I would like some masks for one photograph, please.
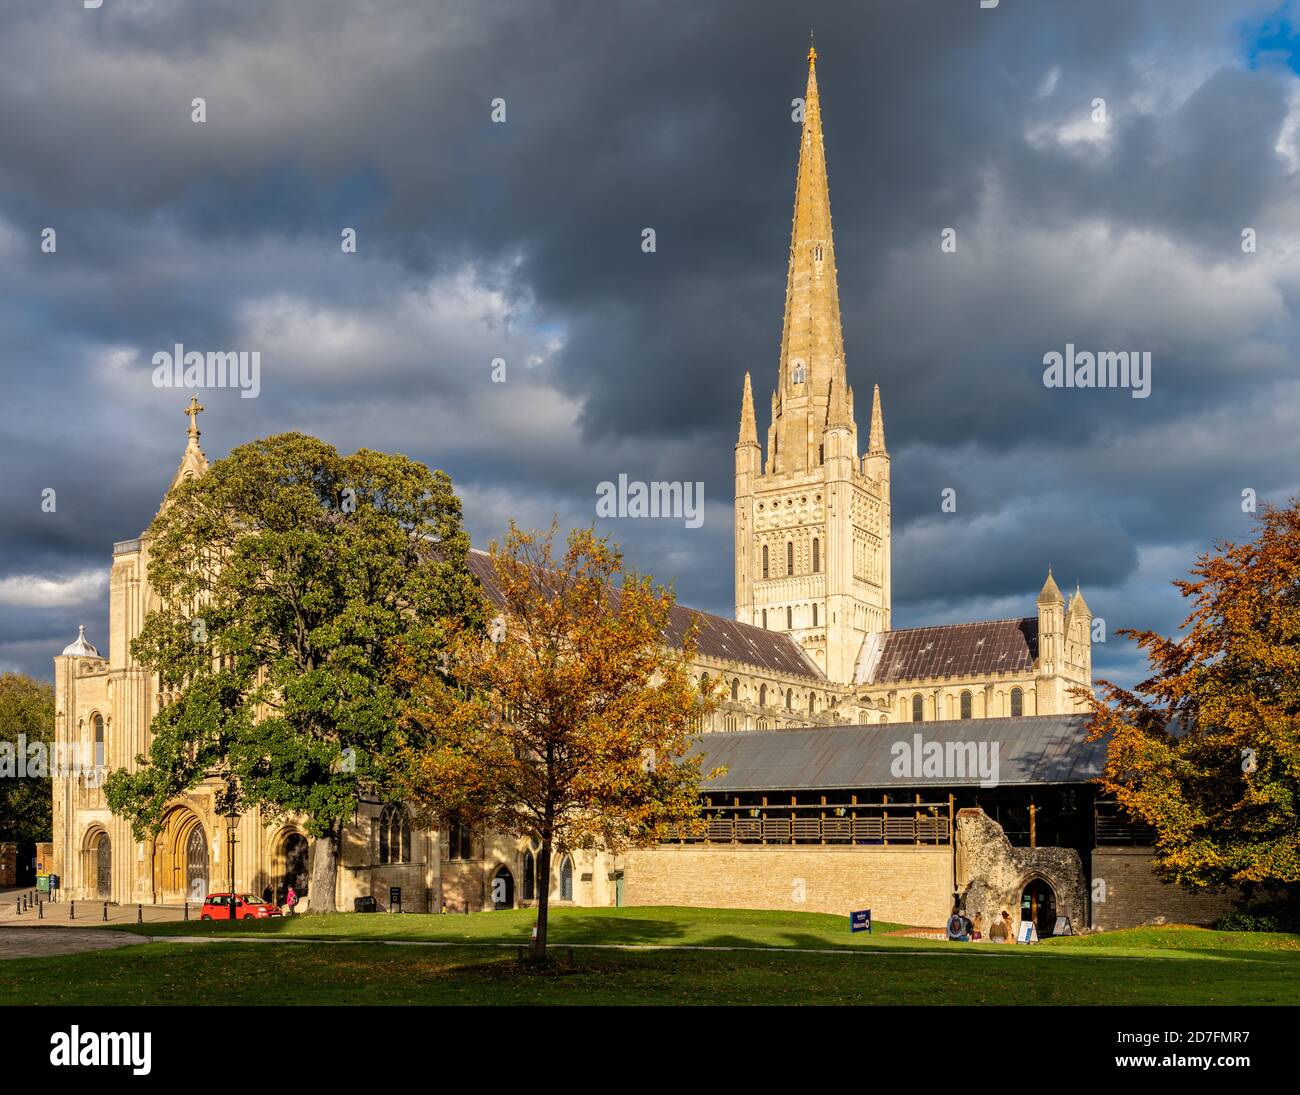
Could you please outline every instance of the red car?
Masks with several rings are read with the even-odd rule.
[[[250,894],[235,895],[235,918],[240,920],[283,916],[278,906],[264,902]],[[228,892],[207,895],[201,911],[200,920],[231,920],[231,896]]]

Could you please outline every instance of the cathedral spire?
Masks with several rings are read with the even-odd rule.
[[[792,228],[781,360],[782,381],[789,379],[792,366],[802,362],[810,378],[822,388],[831,380],[841,394],[845,389],[842,337],[832,234],[830,205],[819,93],[816,70],[816,49],[809,47],[808,72]]]
[[[879,385],[875,384],[873,394],[868,452],[874,454],[886,452],[882,409]]]
[[[776,399],[777,415],[770,440],[774,451],[774,470],[797,472],[817,465],[816,429],[833,418],[853,424],[847,386],[817,72],[817,51],[810,45],[788,263],[787,286]]]
[[[739,433],[738,444],[758,444],[757,430],[750,373],[745,373]]]

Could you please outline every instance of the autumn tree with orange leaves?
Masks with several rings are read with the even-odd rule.
[[[532,957],[545,959],[552,855],[597,846],[612,852],[656,843],[667,824],[699,822],[701,760],[686,755],[699,718],[717,705],[713,695],[699,693],[687,669],[694,650],[693,629],[679,648],[664,642],[674,594],[635,574],[623,572],[619,551],[591,530],[573,530],[559,559],[554,548],[555,528],[545,535],[512,528],[503,546],[491,545],[497,590],[503,604],[487,638],[480,629],[465,627],[452,636],[449,649],[451,674],[406,667],[417,675],[417,701],[407,725],[408,795],[429,815],[444,821],[452,817],[509,834],[539,838],[537,928]]]
[[[1147,652],[1153,675],[1131,692],[1101,680],[1099,697],[1077,690],[1092,706],[1092,736],[1111,735],[1102,783],[1129,815],[1156,828],[1155,868],[1163,878],[1196,887],[1242,885],[1247,895],[1262,888],[1295,897],[1300,881],[1300,500],[1297,496],[1284,510],[1268,506],[1258,515],[1256,538],[1243,544],[1221,543],[1199,557],[1190,579],[1174,583],[1193,606],[1174,640],[1149,631],[1122,630]]]

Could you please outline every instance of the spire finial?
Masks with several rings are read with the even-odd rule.
[[[810,65],[815,65],[817,54],[815,47],[815,32],[810,28],[810,44],[807,56]]]
[[[190,403],[183,412],[190,418],[187,435],[196,442],[200,434],[199,428],[197,426],[197,415],[205,409],[198,401],[196,396],[192,395]]]

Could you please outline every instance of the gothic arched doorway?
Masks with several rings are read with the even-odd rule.
[[[187,840],[185,861],[186,893],[190,899],[203,902],[208,892],[209,855],[207,841],[202,826],[197,824],[192,827]]]
[[[287,831],[282,838],[277,851],[274,902],[282,905],[285,901],[288,889],[292,887],[300,901],[306,897],[309,889],[309,842],[301,832]]]
[[[493,908],[498,910],[513,908],[515,903],[513,874],[507,866],[502,866],[493,877],[491,889],[491,896]]]
[[[95,851],[96,885],[97,899],[107,901],[111,898],[111,843],[107,832],[101,832],[96,843]]]
[[[1034,921],[1039,939],[1050,937],[1054,932],[1057,915],[1055,892],[1050,884],[1041,878],[1033,878],[1024,888],[1021,898],[1021,921]]]
[[[154,845],[154,884],[155,900],[162,902],[202,902],[208,894],[210,866],[209,846],[200,818],[188,807],[179,805],[168,811]]]

